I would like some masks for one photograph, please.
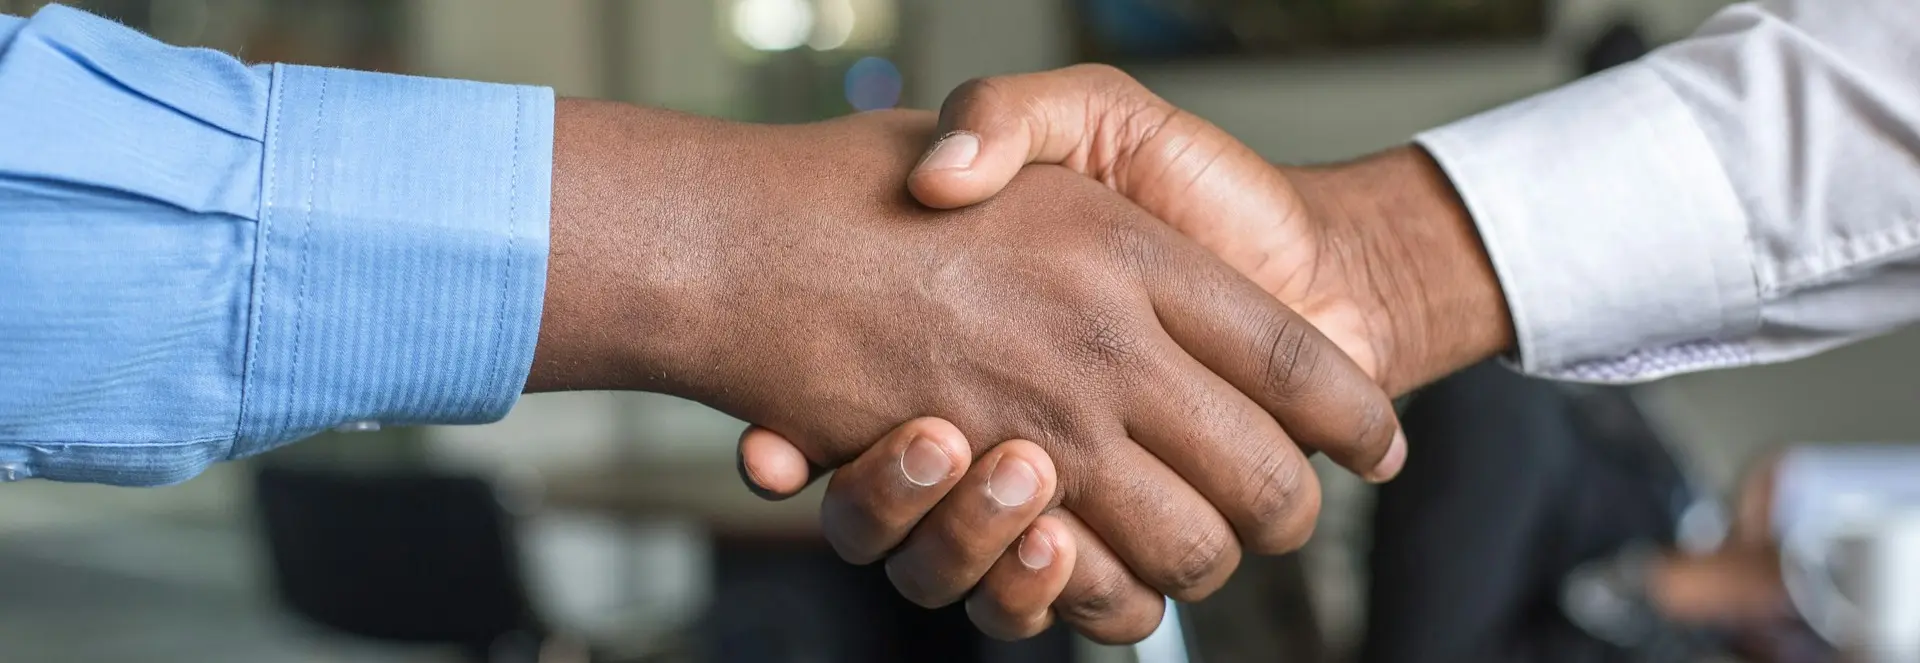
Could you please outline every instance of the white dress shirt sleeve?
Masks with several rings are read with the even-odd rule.
[[[1646,380],[1678,373],[1794,359],[1920,321],[1920,38],[1920,3],[1913,0],[1781,0],[1729,7],[1694,35],[1624,67],[1424,134],[1417,139],[1446,170],[1475,220],[1510,304],[1523,371],[1552,378],[1612,382]]]

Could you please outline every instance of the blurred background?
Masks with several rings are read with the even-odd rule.
[[[582,660],[789,661],[1100,660],[1320,661],[1457,660],[1566,660],[1658,660],[1627,653],[1557,658],[1552,645],[1469,642],[1534,629],[1526,615],[1564,603],[1566,579],[1637,544],[1711,549],[1726,535],[1745,475],[1766,450],[1795,442],[1914,439],[1920,431],[1920,373],[1890,367],[1920,365],[1920,335],[1900,334],[1792,365],[1691,376],[1610,395],[1645,426],[1622,433],[1607,415],[1582,415],[1594,395],[1482,376],[1440,393],[1507,394],[1408,412],[1414,446],[1458,435],[1515,445],[1539,431],[1462,432],[1453,419],[1512,421],[1543,392],[1573,438],[1648,437],[1656,451],[1629,453],[1622,474],[1660,495],[1653,523],[1584,548],[1552,571],[1531,570],[1532,537],[1579,538],[1520,525],[1491,535],[1488,558],[1525,581],[1436,566],[1463,594],[1506,585],[1533,587],[1524,601],[1489,597],[1482,633],[1437,642],[1394,619],[1378,607],[1407,598],[1371,581],[1376,574],[1416,579],[1428,558],[1385,559],[1375,538],[1420,550],[1420,523],[1453,522],[1396,506],[1403,502],[1322,467],[1328,498],[1318,536],[1302,555],[1250,562],[1232,586],[1140,649],[1096,647],[1059,634],[1015,648],[969,640],[953,611],[931,615],[890,599],[883,577],[839,565],[812,530],[817,493],[772,506],[749,496],[734,474],[733,442],[743,424],[691,403],[643,394],[531,395],[501,424],[329,434],[167,489],[133,490],[29,482],[0,486],[0,660],[84,662]],[[1215,122],[1277,162],[1343,159],[1404,142],[1416,132],[1570,81],[1613,57],[1682,37],[1724,3],[1719,0],[92,0],[75,3],[176,43],[221,49],[255,62],[281,61],[553,86],[562,95],[610,98],[744,120],[793,123],[893,105],[929,108],[969,77],[1044,69],[1091,59],[1119,64],[1172,102]],[[1527,501],[1454,475],[1419,476],[1404,491],[1434,490]],[[354,543],[369,527],[407,545],[405,553]],[[1586,522],[1545,506],[1520,519]],[[29,14],[47,2],[0,0],[4,13]],[[1387,640],[1439,654],[1391,653]],[[1671,660],[1719,660],[1698,648]],[[1582,499],[1611,505],[1603,489]]]

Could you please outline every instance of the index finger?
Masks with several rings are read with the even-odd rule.
[[[1266,410],[1300,446],[1320,450],[1337,463],[1371,481],[1384,481],[1399,473],[1406,460],[1406,444],[1392,400],[1374,379],[1301,315],[1229,267],[1210,258],[1198,245],[1171,249],[1196,254],[1192,259],[1160,261],[1165,264],[1203,265],[1197,269],[1161,269],[1148,284],[1165,330],[1192,356]]]
[[[1302,316],[1192,242],[1161,236],[1137,242],[1146,254],[1139,256],[1153,305],[1167,334],[1196,360],[1272,415],[1288,436],[1302,446],[1326,453],[1331,459],[1369,480],[1381,481],[1396,475],[1405,461],[1405,444],[1389,397],[1376,381]],[[1141,232],[1151,235],[1174,235],[1173,231],[1157,224],[1146,224]]]

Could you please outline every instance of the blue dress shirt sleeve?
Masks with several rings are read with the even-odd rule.
[[[546,270],[554,103],[551,90],[285,65],[248,66],[220,52],[170,47],[105,19],[55,4],[26,19],[0,16],[0,480],[29,477],[146,486],[184,481],[214,462],[255,454],[343,423],[368,420],[398,424],[487,422],[504,416],[525,383],[538,331]]]

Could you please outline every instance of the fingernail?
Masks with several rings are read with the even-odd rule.
[[[1033,498],[1038,488],[1038,476],[1031,464],[1018,458],[1004,457],[998,464],[988,480],[988,491],[995,501],[1005,507],[1015,507],[1025,504]]]
[[[1407,454],[1407,442],[1404,432],[1397,430],[1386,454],[1374,468],[1369,475],[1369,480],[1375,483],[1382,483],[1390,480],[1397,476],[1405,465]]]
[[[1049,537],[1044,531],[1034,530],[1023,537],[1018,549],[1018,555],[1021,562],[1030,569],[1035,570],[1044,569],[1054,561],[1054,550]]]
[[[952,460],[937,445],[923,437],[916,437],[908,446],[901,458],[901,468],[910,483],[923,487],[935,485],[949,477],[953,468]]]
[[[925,171],[930,170],[963,169],[970,167],[978,154],[980,145],[979,139],[975,134],[964,132],[956,132],[941,138],[918,166],[917,170]]]

